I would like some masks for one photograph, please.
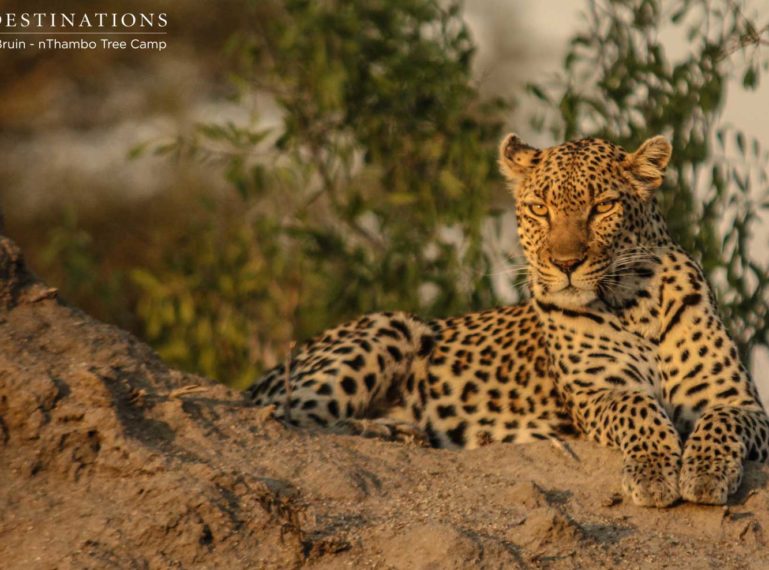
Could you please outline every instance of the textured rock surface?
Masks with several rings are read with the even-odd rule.
[[[207,380],[168,369],[151,350],[123,331],[100,323],[59,301],[56,293],[27,274],[19,252],[9,240],[0,240],[0,559],[4,568],[162,568],[166,567],[289,568],[297,566],[375,568],[583,568],[588,567],[769,568],[769,467],[750,464],[743,488],[727,508],[681,504],[666,510],[643,510],[620,498],[620,454],[582,442],[571,445],[579,460],[547,443],[521,446],[495,445],[469,452],[424,449],[359,438],[285,429],[262,410],[244,407],[238,394]]]

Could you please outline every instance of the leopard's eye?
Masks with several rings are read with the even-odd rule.
[[[605,200],[596,204],[593,209],[594,213],[602,214],[610,212],[616,205],[618,201],[615,199],[611,199],[609,200]]]
[[[546,216],[548,213],[548,208],[542,204],[534,203],[528,205],[529,209],[535,216],[542,217]]]

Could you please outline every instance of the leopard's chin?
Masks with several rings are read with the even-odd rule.
[[[593,289],[583,289],[570,285],[558,291],[543,292],[539,295],[537,295],[538,299],[544,302],[553,304],[562,308],[574,309],[585,308],[597,299],[597,292]]]

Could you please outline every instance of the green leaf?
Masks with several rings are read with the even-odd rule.
[[[746,71],[743,76],[742,84],[746,89],[750,89],[752,90],[756,88],[758,84],[758,71],[754,66],[750,66]]]
[[[741,154],[745,155],[745,138],[743,133],[741,132],[737,132],[735,136],[735,141],[739,150]]]

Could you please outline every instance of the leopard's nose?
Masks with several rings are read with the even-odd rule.
[[[585,261],[586,257],[561,259],[551,257],[550,262],[568,276],[570,274]]]

